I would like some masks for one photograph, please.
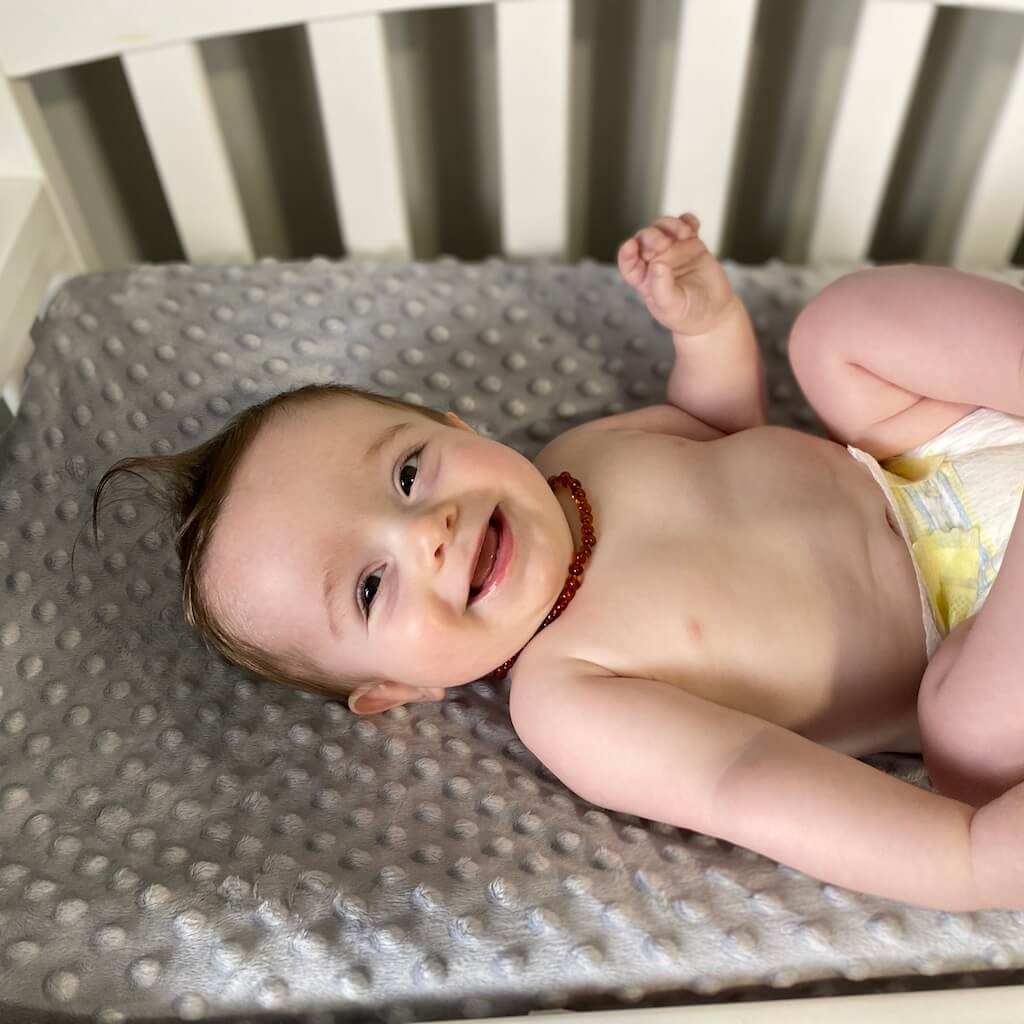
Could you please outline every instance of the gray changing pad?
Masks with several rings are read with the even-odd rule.
[[[432,263],[328,262],[231,267],[152,266],[75,278],[62,287],[34,329],[37,348],[20,414],[0,442],[0,1014],[5,1022],[84,1014],[100,1022],[326,1010],[314,1019],[405,1021],[512,1014],[553,1007],[587,1009],[1017,982],[1024,976],[1024,914],[929,912],[823,885],[751,852],[680,829],[598,809],[570,793],[526,751],[509,726],[506,683],[486,680],[451,692],[446,701],[359,720],[341,704],[263,682],[221,662],[203,648],[181,619],[177,562],[162,512],[141,493],[108,507],[98,551],[87,528],[93,488],[101,472],[122,455],[189,447],[218,430],[240,408],[301,382],[340,379],[455,411],[471,425],[532,455],[552,436],[583,420],[663,400],[672,345],[612,267],[494,260],[470,265],[447,259]],[[753,314],[771,376],[772,420],[821,433],[787,369],[784,340],[795,314],[834,274],[773,265],[727,268]],[[926,786],[920,758],[878,756],[869,762]],[[1001,278],[1020,285],[1022,272],[1010,268]]]

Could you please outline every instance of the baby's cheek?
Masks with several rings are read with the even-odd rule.
[[[442,644],[446,631],[435,615],[428,610],[421,609],[407,610],[403,613],[402,621],[395,635],[388,638],[387,644],[391,649],[388,653],[389,659],[394,659],[398,664],[414,667],[428,662],[432,664],[438,649]]]
[[[483,479],[492,480],[496,476],[502,480],[510,473],[514,473],[519,470],[519,464],[523,457],[509,447],[495,443],[485,445],[479,445],[465,452],[465,460],[461,468],[467,475],[467,479]]]
[[[465,621],[456,621],[451,614],[427,611],[411,616],[394,647],[394,656],[402,666],[408,666],[408,678],[414,678],[426,685],[443,685],[466,675],[481,655],[474,641],[474,632]],[[488,671],[492,665],[480,671]]]

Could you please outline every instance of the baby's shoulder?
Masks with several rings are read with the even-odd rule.
[[[683,410],[668,404],[658,404],[585,422],[567,430],[550,441],[535,457],[534,463],[544,473],[558,472],[559,468],[551,468],[570,459],[587,458],[596,462],[607,458],[624,447],[632,452],[636,444],[668,437],[676,440],[683,439],[696,442],[707,442],[728,436],[721,431],[699,420]]]
[[[553,632],[545,631],[537,636],[521,653],[510,673],[510,707],[514,721],[517,717],[522,721],[526,716],[535,714],[544,701],[545,697],[571,689],[586,680],[603,677],[615,677],[614,672],[595,662],[567,653],[567,643]]]
[[[586,451],[590,446],[592,438],[592,432],[585,431],[579,426],[570,429],[558,435],[549,441],[535,456],[534,461],[539,467],[553,459],[557,460]]]
[[[581,478],[597,470],[606,471],[618,458],[623,444],[628,444],[634,431],[588,429],[590,424],[583,424],[559,435],[547,443],[533,459],[535,467],[546,476],[555,475],[563,471],[569,471]]]
[[[716,440],[727,436],[724,432],[708,424],[682,409],[667,403],[661,403],[591,420],[570,429],[553,440],[548,447],[562,443],[588,443],[596,441],[607,443],[612,437],[626,433],[668,436],[703,442]]]

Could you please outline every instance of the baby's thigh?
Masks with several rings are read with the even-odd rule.
[[[976,614],[961,622],[944,640],[929,663],[920,687],[917,704],[919,733],[923,758],[932,783],[940,794],[976,806],[982,806],[1002,793],[1008,787],[990,779],[983,752],[976,737],[972,736],[961,712],[939,699],[939,692],[950,670],[957,660],[976,621]]]
[[[932,705],[942,684],[960,651],[977,618],[977,613],[962,621],[944,638],[933,656],[930,660],[922,680],[918,695],[918,713],[920,718]]]

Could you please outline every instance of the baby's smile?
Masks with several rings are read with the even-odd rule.
[[[486,524],[478,545],[477,556],[473,562],[467,606],[479,604],[495,592],[505,579],[514,553],[514,537],[499,504]]]

